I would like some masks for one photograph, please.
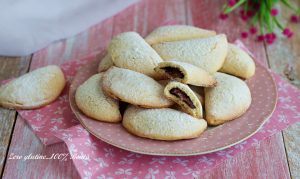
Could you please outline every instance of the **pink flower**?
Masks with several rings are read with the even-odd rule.
[[[249,30],[250,33],[252,34],[256,34],[257,32],[257,31],[256,27],[251,27]]]
[[[228,15],[223,13],[222,12],[219,16],[220,19],[224,20],[228,18]]]
[[[250,16],[248,16],[246,11],[242,10],[240,12],[240,16],[243,21],[248,21],[248,20]]]
[[[258,35],[257,37],[257,41],[264,41],[265,37],[264,35]]]
[[[290,18],[291,22],[296,23],[298,23],[300,21],[300,17],[295,15],[292,15]]]
[[[248,32],[242,32],[241,35],[242,38],[247,38],[248,36]]]
[[[253,17],[255,15],[255,11],[251,11],[249,9],[246,13],[248,17]]]
[[[236,4],[236,0],[228,0],[228,6],[231,7],[235,5]]]
[[[285,28],[282,33],[283,33],[283,36],[284,34],[287,38],[291,38],[293,36],[293,32],[288,28]]]
[[[285,28],[282,33],[285,35],[289,34],[291,32],[289,28]]]
[[[278,9],[273,8],[272,10],[271,8],[271,15],[273,16],[277,16],[279,12]]]
[[[271,32],[273,33],[270,33],[265,35],[265,39],[268,44],[271,44],[275,42],[273,41],[275,41],[277,37],[275,33]]]
[[[291,38],[293,36],[293,32],[290,32],[287,37],[287,38]]]

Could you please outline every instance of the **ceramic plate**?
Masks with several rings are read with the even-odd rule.
[[[135,136],[129,133],[122,127],[121,123],[116,124],[101,122],[91,119],[80,112],[75,102],[75,92],[78,86],[94,74],[97,73],[97,69],[99,61],[94,61],[89,63],[79,70],[74,79],[70,88],[70,104],[73,111],[83,126],[92,134],[105,142],[117,147],[130,151],[143,154],[169,156],[184,156],[204,154],[213,152],[227,148],[245,140],[255,134],[271,115],[275,107],[277,99],[277,93],[275,83],[271,75],[267,69],[260,64],[256,64],[256,75],[247,81],[252,95],[252,104],[246,113],[237,119],[219,126],[210,128],[203,133],[200,137],[194,139],[175,141],[162,141],[147,139]]]

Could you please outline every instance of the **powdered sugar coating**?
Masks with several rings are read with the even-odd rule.
[[[217,72],[215,75],[218,85],[213,88],[205,88],[205,101],[206,119],[208,123],[214,125],[223,123],[227,121],[232,120],[238,117],[244,113],[249,107],[251,103],[251,94],[249,89],[246,83],[240,79],[236,77],[222,73]]]
[[[247,79],[253,76],[255,72],[255,64],[252,58],[244,51],[235,45],[233,44],[229,44],[228,47],[228,54],[222,67],[220,70],[222,72],[230,74]]]
[[[111,122],[117,122],[121,121],[122,118],[119,109],[119,102],[116,100],[104,94],[103,90],[102,92],[101,84],[103,73],[99,73],[101,74],[96,74],[90,77],[90,78],[77,88],[75,96],[76,103],[79,109],[88,116],[92,118],[100,121]]]
[[[109,46],[108,50],[111,55],[112,61],[117,67],[124,68],[139,72],[155,78],[160,78],[158,74],[154,72],[154,67],[159,63],[163,61],[159,55],[155,51],[138,33],[134,32],[126,32],[118,35],[113,38]]]
[[[132,133],[133,133],[139,136],[153,139],[166,140],[174,140],[194,138],[199,136],[206,128],[207,124],[205,120],[195,118],[185,113],[172,109],[168,108],[158,109],[145,109],[133,106],[131,106],[125,111],[123,122],[123,126]]]
[[[179,60],[183,62],[189,63],[199,67],[211,73],[218,71],[222,66],[224,62],[226,55],[227,55],[228,47],[226,35],[221,34],[216,36],[205,38],[180,41],[172,42],[166,42],[154,45],[153,47],[161,57],[165,60],[171,60],[175,59]]]
[[[145,107],[158,107],[156,108],[164,107],[169,107],[174,103],[165,97],[163,93],[164,87],[159,83],[150,77],[140,73],[130,70],[116,67],[112,67],[107,71],[105,73],[102,86],[104,91],[108,94],[123,101],[133,104],[138,105]]]
[[[64,88],[66,82],[65,81],[64,75],[59,66],[51,65],[37,69],[18,78],[0,87],[0,105],[10,108],[25,109],[31,109],[40,107],[49,103],[56,99]]]
[[[161,26],[157,28],[148,35],[145,39],[150,45],[156,44],[158,43],[174,41],[184,40],[196,38],[202,38],[216,35],[216,32],[211,30],[202,29],[197,27],[185,25],[169,25],[165,26]]]

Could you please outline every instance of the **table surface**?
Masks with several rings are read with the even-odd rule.
[[[181,24],[188,24],[215,30],[219,33],[226,33],[230,42],[240,37],[240,33],[245,29],[245,24],[237,15],[232,15],[225,21],[219,20],[218,16],[225,0],[142,0],[142,1],[126,9],[117,15],[94,26],[74,37],[59,41],[31,55],[23,57],[0,57],[0,80],[16,77],[36,68],[51,64],[60,64],[66,61],[79,59],[93,53],[104,51],[113,35],[126,31],[136,31],[144,36],[160,25],[170,22]],[[22,119],[17,115],[16,111],[0,108],[0,165],[1,175],[5,178],[48,178],[80,178],[71,160],[63,162],[56,160],[9,160],[8,156],[15,154],[24,156],[31,154],[50,155],[54,153],[68,152],[66,146],[62,143],[46,147],[42,145],[38,139]],[[300,146],[300,122],[260,143],[259,145],[228,160],[206,174],[204,178],[300,178]],[[288,80],[299,88],[300,84],[300,24],[294,24],[288,23],[288,27],[296,32],[291,40],[280,37],[274,45],[267,45],[261,42],[255,42],[253,37],[242,40],[262,63]],[[283,6],[281,10],[283,18],[288,19],[290,15]],[[300,5],[299,1],[293,0],[296,4]]]

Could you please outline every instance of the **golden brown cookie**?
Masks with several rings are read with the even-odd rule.
[[[228,48],[227,39],[225,34],[218,35],[206,38],[187,40],[171,42],[166,42],[158,44],[153,45],[153,47],[156,51],[165,61],[169,61],[174,59],[179,60],[186,63],[189,63],[201,68],[210,73],[213,73],[219,70],[222,66],[225,60],[227,54]]]
[[[253,60],[246,52],[235,45],[233,44],[229,44],[228,47],[228,53],[224,63],[220,71],[221,72],[229,74],[246,79],[250,78],[251,77],[255,74],[255,64]]]
[[[211,87],[216,85],[216,81],[213,76],[209,74],[209,73],[197,66],[183,62],[172,60],[173,61],[168,61],[159,63],[157,67],[155,67],[155,71],[159,73],[168,77],[168,78],[173,79],[182,83],[194,85],[196,86]]]
[[[111,67],[108,71],[105,72],[103,79],[102,87],[105,92],[112,97],[128,103],[148,108],[159,108],[172,106],[173,102],[165,97],[163,93],[164,88],[161,84],[150,77],[141,73],[136,72],[131,70],[115,67]]]
[[[251,103],[251,94],[249,89],[246,83],[240,79],[236,77],[222,73],[216,72],[215,76],[217,80],[218,84],[216,87],[210,88],[205,88],[205,103],[206,119],[209,125],[218,125],[237,118],[246,112],[249,107]]]
[[[24,75],[15,79],[0,87],[0,105],[6,108],[19,109],[33,109],[41,107],[46,105],[50,103],[56,99],[60,94],[64,88],[66,82],[65,81],[64,75],[60,68],[60,67],[54,65],[50,65],[45,67],[39,68]]]
[[[94,119],[105,122],[118,122],[122,120],[122,118],[119,109],[119,102],[116,100],[106,95],[102,90],[101,85],[102,81],[103,73],[99,73],[92,76],[86,81],[77,88],[75,96],[75,100],[78,107],[84,114]]]
[[[195,118],[185,113],[172,109],[168,108],[156,109],[147,109],[131,106],[125,112],[122,124],[129,132],[135,135],[142,137],[159,140],[175,140],[195,138],[202,134],[207,127],[207,124],[205,120]]]
[[[109,46],[108,50],[111,56],[113,62],[117,67],[129,69],[137,72],[145,74],[156,79],[160,79],[160,76],[154,71],[154,67],[159,63],[163,61],[159,55],[155,51],[138,33],[134,32],[126,32],[118,35],[113,38]]]
[[[214,31],[203,29],[197,27],[185,25],[169,25],[165,26],[161,26],[157,28],[148,35],[145,39],[150,45],[156,44],[164,42],[168,42],[175,41],[192,39],[197,38],[203,38],[212,36],[216,35],[216,32]]]
[[[165,87],[164,92],[165,96],[176,103],[181,107],[183,111],[197,118],[203,118],[203,114],[202,116],[203,111],[201,103],[199,99],[195,93],[190,89],[188,85],[180,83],[181,82],[172,81]]]

